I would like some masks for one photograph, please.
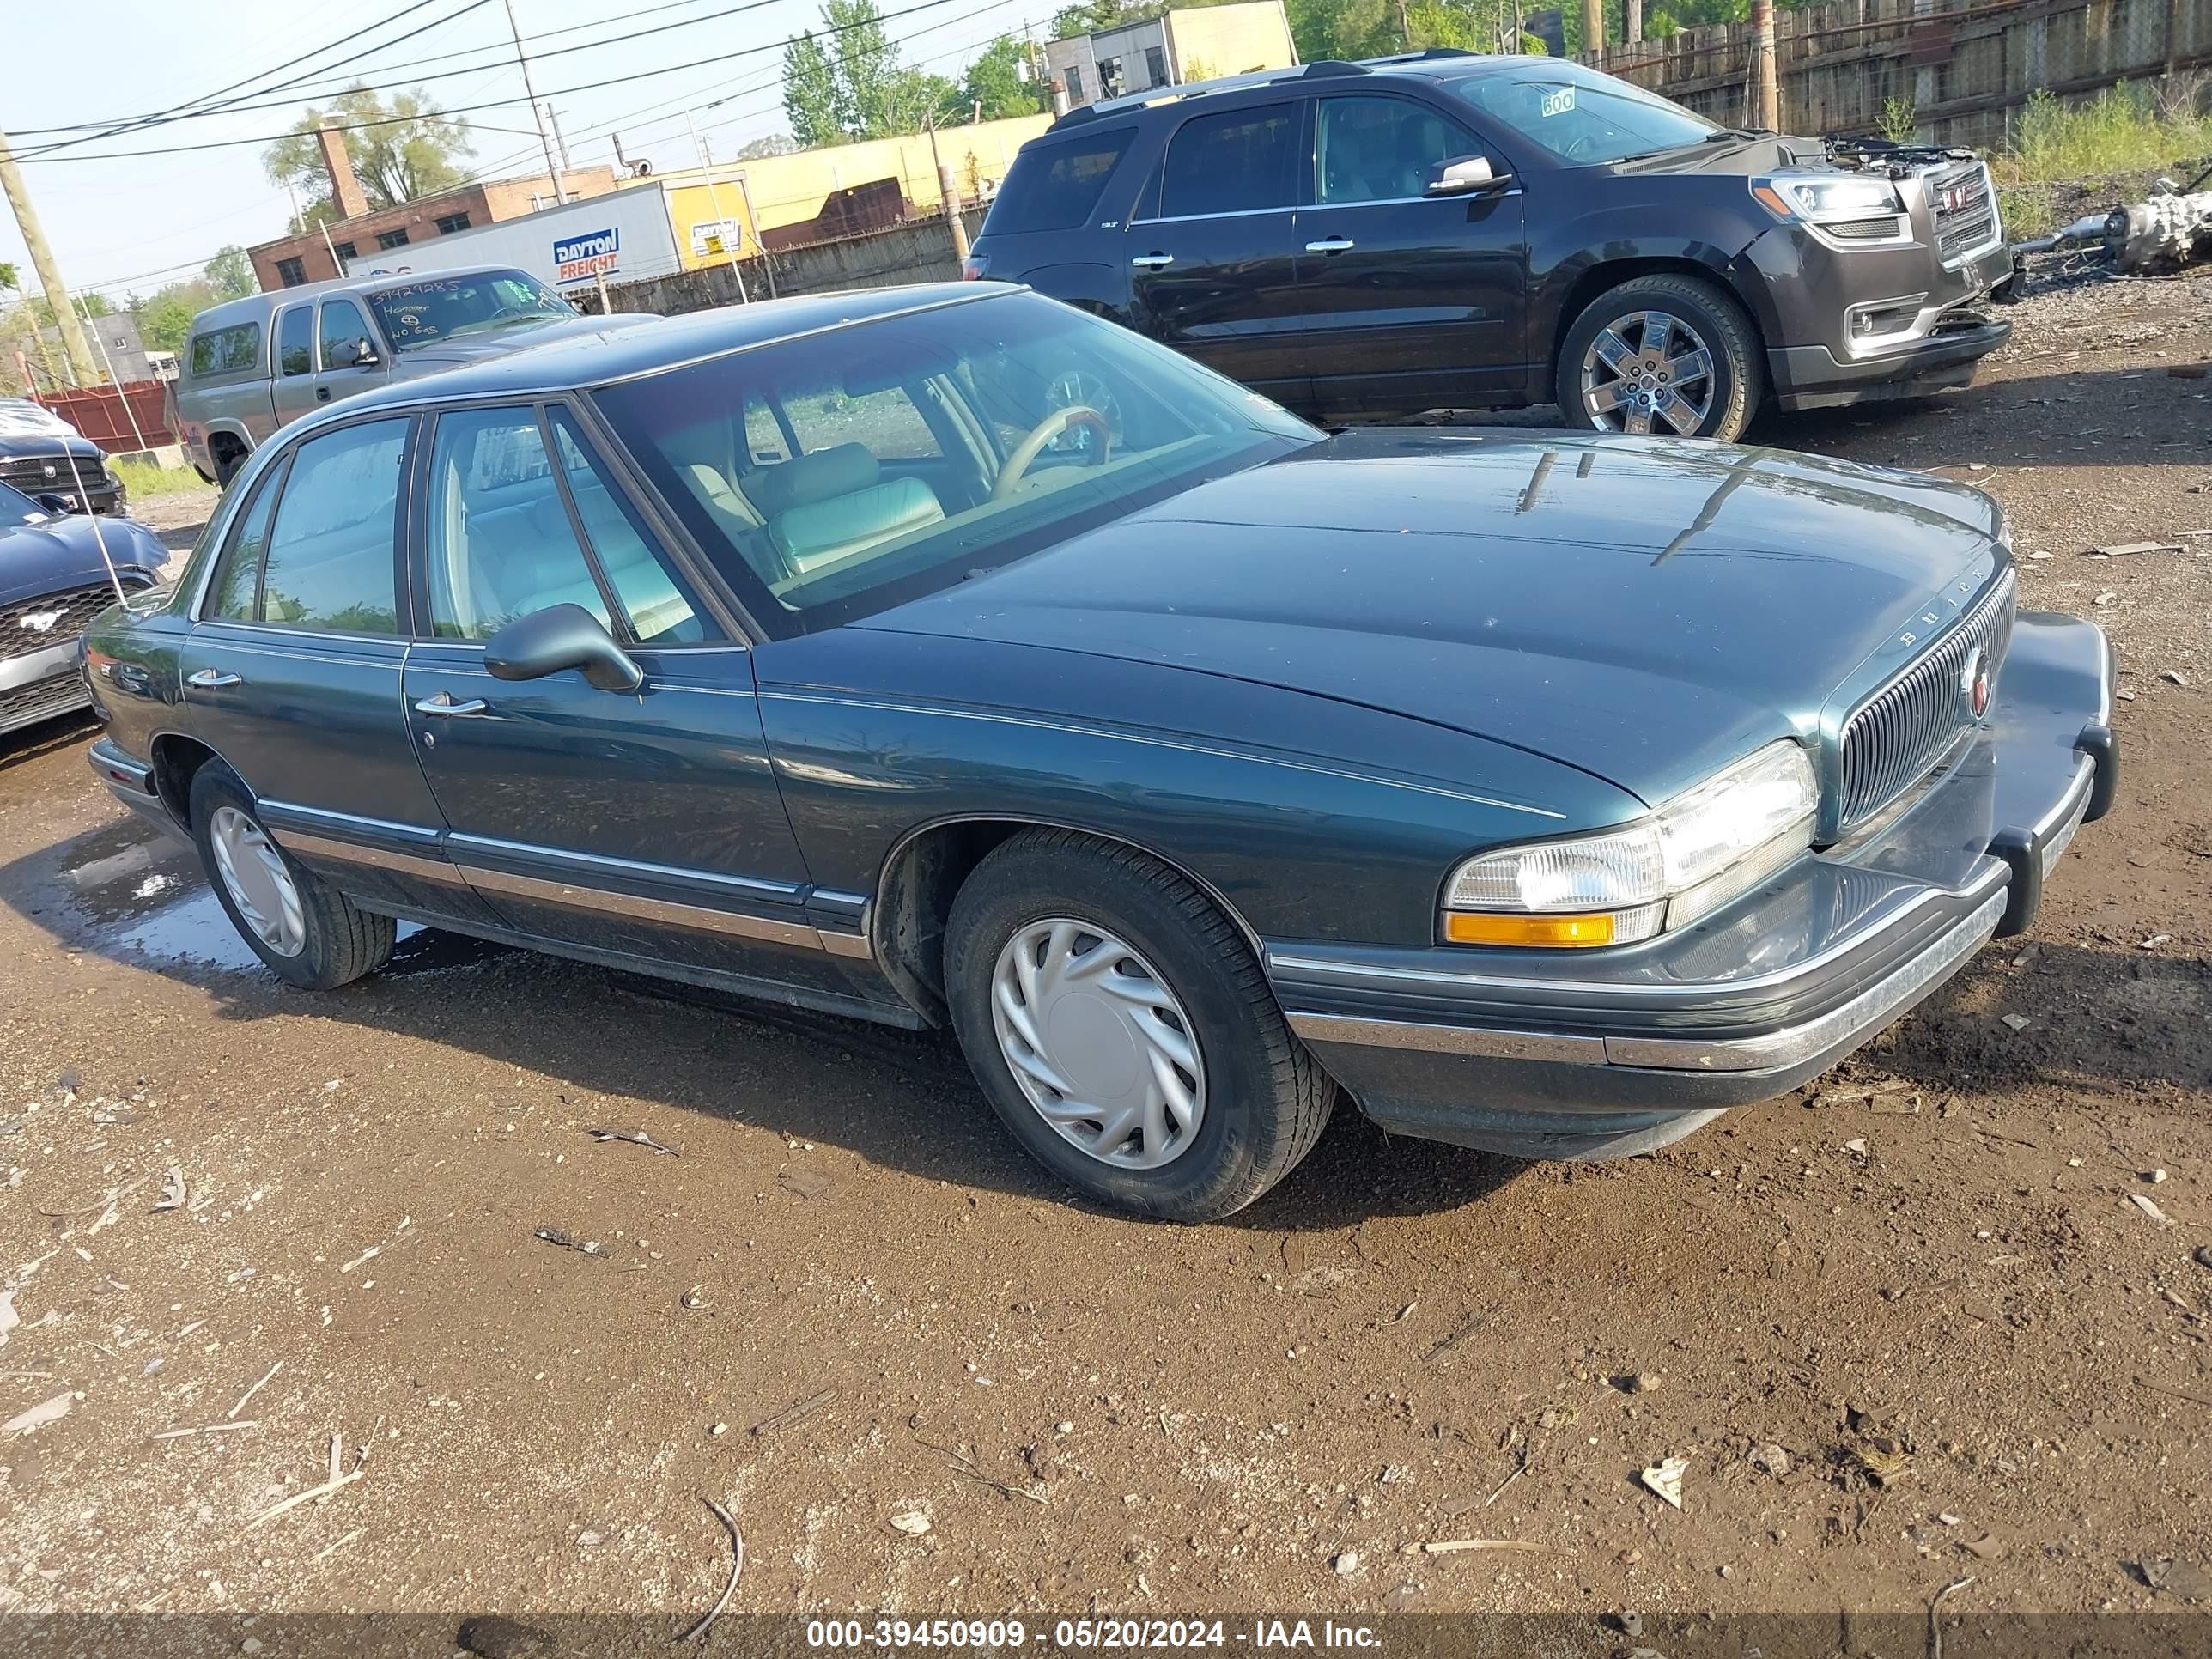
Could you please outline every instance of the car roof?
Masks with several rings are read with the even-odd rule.
[[[279,307],[302,300],[337,295],[371,294],[422,282],[487,275],[520,269],[510,262],[341,278],[255,293],[216,305],[194,314],[189,332],[192,334],[265,318]]]
[[[1073,108],[1048,129],[1048,135],[1105,118],[1209,96],[1297,82],[1348,79],[1377,75],[1413,76],[1433,80],[1448,76],[1461,78],[1529,64],[1565,61],[1521,55],[1482,54],[1460,48],[1434,47],[1412,52],[1355,61],[1322,59],[1304,64],[1158,88]]]
[[[763,345],[907,313],[1024,291],[1012,283],[959,282],[847,291],[756,302],[650,319],[649,325],[568,334],[556,341],[464,364],[415,380],[398,381],[349,398],[332,409],[350,415],[371,409],[463,399],[543,395],[608,384]]]

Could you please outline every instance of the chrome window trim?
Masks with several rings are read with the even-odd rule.
[[[1305,210],[1304,206],[1296,204],[1286,204],[1279,205],[1254,209],[1226,210],[1212,213],[1162,216],[1129,220],[1127,229],[1133,231],[1146,225],[1188,223],[1274,214],[1293,214]]]

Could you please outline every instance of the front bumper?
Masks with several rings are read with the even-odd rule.
[[[1970,383],[1979,360],[2004,343],[2011,336],[2013,324],[2004,319],[1984,319],[1963,313],[1921,340],[1894,350],[1841,360],[1827,344],[1773,348],[1767,352],[1769,374],[1778,405],[1791,411],[1917,396]]]
[[[2081,825],[2103,814],[2117,787],[2117,750],[2108,729],[2112,659],[2100,631],[2072,617],[2021,612],[1989,722],[1889,819],[1839,847],[1797,860],[1765,885],[1692,927],[1644,945],[1588,953],[1279,944],[1267,950],[1267,971],[1292,1027],[1330,1073],[1385,1129],[1527,1157],[1614,1158],[1650,1150],[1691,1132],[1724,1109],[1781,1095],[1838,1062],[1942,986],[1989,938],[2028,926],[2043,884]]]

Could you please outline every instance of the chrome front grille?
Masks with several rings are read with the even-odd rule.
[[[24,656],[80,637],[93,617],[115,602],[114,589],[104,583],[46,595],[29,601],[15,601],[0,608],[0,660]],[[144,586],[143,574],[134,570],[127,574],[131,585]]]
[[[1975,722],[1967,703],[1964,684],[1966,668],[1977,651],[1986,651],[1993,679],[2010,638],[2015,600],[2015,576],[2010,568],[1934,645],[1856,711],[1843,726],[1841,739],[1841,825],[1846,830],[1878,811],[1917,781]]]
[[[1940,260],[1947,269],[1990,248],[2000,240],[1998,215],[1994,189],[1985,164],[1977,161],[1948,172],[1928,175],[1927,183]]]

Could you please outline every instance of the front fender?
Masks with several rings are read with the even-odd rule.
[[[758,657],[763,723],[793,824],[818,885],[855,894],[874,894],[894,849],[919,829],[963,819],[1033,822],[1089,830],[1153,853],[1214,890],[1259,939],[1432,943],[1443,884],[1456,862],[1480,848],[1624,822],[1644,811],[1634,797],[1589,775],[1524,750],[1358,705],[1182,668],[1036,647],[849,628],[763,647]]]

